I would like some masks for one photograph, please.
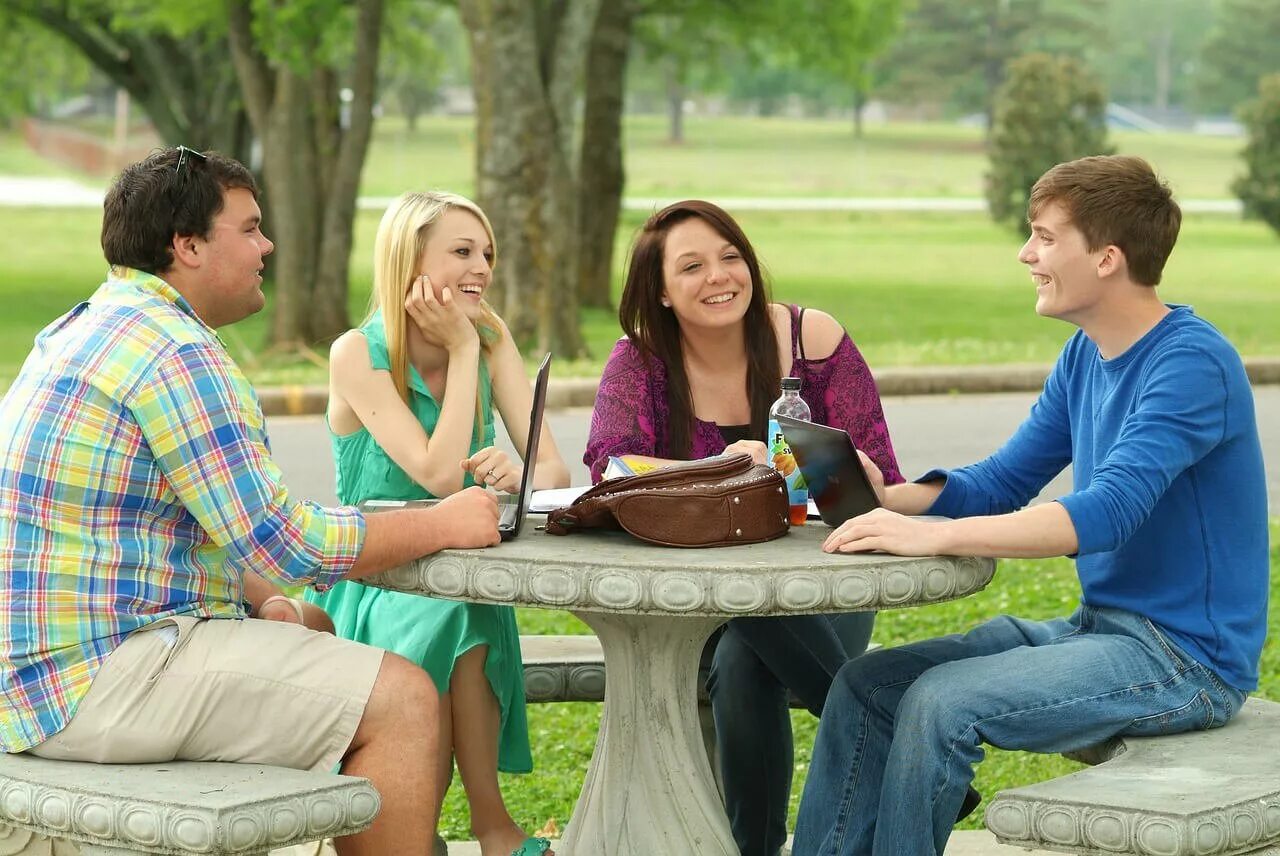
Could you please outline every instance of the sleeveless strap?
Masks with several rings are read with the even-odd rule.
[[[802,361],[807,361],[803,341],[803,336],[802,331],[804,314],[807,309],[804,307],[800,307],[796,328],[795,336],[799,346],[799,356]]]
[[[790,323],[791,355],[793,360],[797,358],[798,354],[798,320],[800,308],[795,304],[788,304],[788,308],[791,324]]]
[[[791,329],[791,353],[793,359],[807,360],[804,349],[802,333],[803,318],[806,308],[791,303],[789,307],[792,322]]]

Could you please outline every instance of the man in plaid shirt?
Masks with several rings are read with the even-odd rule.
[[[213,331],[263,309],[262,268],[274,245],[262,234],[254,178],[236,161],[179,147],[162,150],[123,171],[106,196],[101,242],[111,273],[91,297],[41,332],[0,410],[0,750],[97,762],[234,761],[342,771],[371,779],[383,797],[382,813],[371,830],[338,843],[342,853],[427,853],[440,789],[436,690],[427,674],[406,659],[316,631],[327,621],[321,612],[298,610],[297,621],[259,621],[278,584],[322,586],[375,573],[443,548],[497,544],[497,501],[479,487],[462,492],[431,508],[393,511],[366,518],[353,508],[326,509],[291,497],[270,457],[263,416],[254,392]]]

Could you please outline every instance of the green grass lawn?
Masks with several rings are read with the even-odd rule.
[[[889,646],[965,630],[996,615],[1008,613],[1038,620],[1068,615],[1077,604],[1080,592],[1072,561],[1064,559],[1030,561],[1006,560],[999,562],[995,578],[985,591],[961,600],[923,607],[882,612],[877,619],[874,641]],[[589,703],[535,704],[529,707],[530,736],[535,758],[535,772],[524,776],[502,775],[502,787],[513,816],[528,829],[538,828],[549,818],[556,818],[561,828],[570,815],[594,744],[601,706]],[[987,757],[978,767],[975,785],[987,800],[1001,790],[1053,778],[1081,767],[1060,756],[1004,751],[988,747]],[[1273,595],[1269,616],[1269,632],[1262,658],[1260,696],[1280,700],[1280,654],[1275,641],[1280,628],[1280,595]],[[792,825],[809,761],[817,721],[805,712],[791,713],[796,740],[795,773],[791,804]],[[568,614],[550,610],[522,609],[518,613],[522,633],[576,634],[590,632],[582,623]],[[447,838],[468,838],[468,817],[460,784],[455,777],[446,802],[441,826]],[[1271,529],[1271,591],[1280,593],[1280,520],[1274,520]],[[965,821],[960,828],[982,828],[981,810]]]
[[[655,116],[628,116],[624,125],[628,197],[779,197],[978,197],[988,165],[979,128],[939,123],[869,124],[863,139],[854,139],[850,124],[834,120],[731,117],[689,117],[684,144],[668,144],[665,119]],[[465,117],[429,117],[411,134],[399,118],[380,119],[363,176],[363,193],[389,197],[410,188],[439,187],[469,194],[474,187],[474,139],[472,119]],[[1231,178],[1240,170],[1240,140],[1171,133],[1158,135],[1124,132],[1111,137],[1117,152],[1147,157],[1168,177],[1181,198],[1228,198]]]
[[[980,215],[744,212],[740,218],[772,277],[774,298],[821,308],[833,314],[847,327],[873,367],[1052,361],[1070,331],[1065,325],[1033,315],[1034,291],[1016,255],[1020,240]],[[0,389],[10,382],[40,328],[92,291],[105,272],[98,245],[99,215],[94,211],[0,208],[0,295],[7,307],[0,319]],[[1243,354],[1255,356],[1280,354],[1280,289],[1276,289],[1280,244],[1265,227],[1227,217],[1188,217],[1161,291],[1167,301],[1189,303],[1223,329]],[[267,314],[263,313],[222,331],[225,342],[258,384],[324,382],[324,368],[311,362],[263,356]],[[593,358],[582,362],[558,364],[557,376],[596,376],[620,331],[615,316],[602,310],[583,313],[583,328]],[[357,322],[366,308],[372,273],[371,252],[378,213],[362,212],[358,219],[352,269],[351,316]],[[641,218],[630,213],[619,228],[617,269],[623,265],[625,249]]]

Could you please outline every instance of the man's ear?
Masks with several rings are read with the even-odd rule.
[[[175,234],[171,241],[171,248],[174,258],[174,264],[181,267],[194,268],[199,267],[203,260],[203,247],[198,235],[179,235]]]
[[[1127,269],[1127,261],[1122,250],[1117,245],[1107,245],[1103,250],[1097,265],[1097,271],[1099,278],[1107,278]]]

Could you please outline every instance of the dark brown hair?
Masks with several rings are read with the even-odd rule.
[[[104,202],[101,242],[107,263],[155,274],[168,270],[174,264],[171,245],[174,235],[207,237],[218,214],[222,209],[224,191],[240,188],[247,189],[257,197],[257,186],[252,174],[237,161],[214,152],[198,153],[177,147],[157,150],[142,161],[126,167],[108,190]]]
[[[1131,156],[1091,156],[1060,164],[1047,171],[1034,185],[1029,199],[1028,216],[1033,220],[1048,204],[1057,203],[1063,207],[1068,218],[1080,230],[1090,253],[1113,244],[1123,252],[1131,279],[1137,283],[1153,286],[1159,284],[1164,266],[1177,240],[1181,222],[1181,212],[1167,184],[1161,180],[1145,160]]]
[[[657,359],[666,367],[669,420],[665,427],[670,455],[685,459],[690,453],[694,418],[691,393],[685,369],[679,323],[673,311],[660,305],[665,283],[663,269],[665,242],[671,228],[687,220],[699,217],[741,253],[751,277],[752,293],[744,319],[743,333],[747,350],[747,391],[751,414],[751,436],[762,440],[767,432],[768,409],[778,394],[781,370],[775,332],[769,316],[767,286],[754,250],[738,223],[720,207],[702,200],[687,200],[667,206],[650,217],[640,231],[632,248],[618,318],[625,334],[646,360]]]

